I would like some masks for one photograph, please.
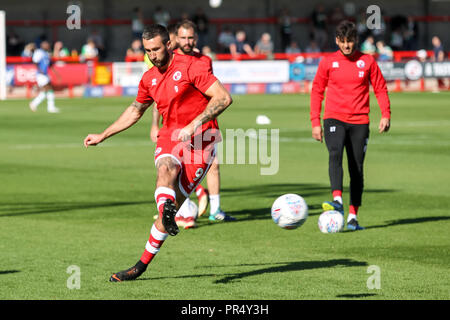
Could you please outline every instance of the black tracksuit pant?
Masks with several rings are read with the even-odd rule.
[[[361,205],[362,196],[364,185],[363,168],[363,164],[369,136],[369,124],[353,124],[347,123],[334,119],[324,119],[324,135],[329,154],[329,173],[331,190],[343,190],[343,169],[342,164],[344,147],[345,148],[347,156],[350,179],[350,205],[359,206]]]

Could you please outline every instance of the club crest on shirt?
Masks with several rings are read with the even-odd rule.
[[[182,75],[180,71],[176,71],[173,75],[173,80],[176,81],[180,80],[180,79]]]
[[[153,155],[157,156],[162,150],[162,149],[163,148],[159,147],[155,150],[155,154]]]
[[[357,67],[362,68],[366,67],[365,66],[365,62],[362,60],[358,60],[356,63]]]
[[[335,61],[335,62],[332,63],[332,68],[339,68],[339,63]]]

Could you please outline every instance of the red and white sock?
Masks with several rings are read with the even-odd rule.
[[[334,190],[332,191],[333,199],[333,200],[339,202],[341,204],[343,204],[342,195],[342,190]]]
[[[357,206],[351,205],[350,204],[349,211],[347,222],[351,221],[353,219],[357,220],[357,215],[359,207]]]
[[[205,188],[200,184],[196,187],[195,192],[197,196],[198,197],[199,197],[205,193]]]
[[[171,199],[175,204],[176,194],[174,190],[167,187],[158,187],[155,191],[155,199],[158,211],[160,216],[162,216],[164,205],[166,201],[166,200]]]
[[[141,262],[145,264],[149,264],[157,253],[159,252],[160,248],[168,236],[168,233],[166,233],[159,231],[156,227],[154,223],[151,229],[151,233],[149,239],[146,244],[144,253],[142,255],[140,259]]]

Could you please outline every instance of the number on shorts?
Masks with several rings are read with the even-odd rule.
[[[203,168],[198,168],[196,172],[195,173],[195,178],[192,180],[195,182],[202,177],[204,171]]]

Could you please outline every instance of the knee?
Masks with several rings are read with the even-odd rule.
[[[215,160],[211,165],[209,169],[209,172],[217,174],[219,173],[219,165]]]
[[[176,177],[179,173],[181,169],[179,165],[172,159],[162,159],[158,161],[157,166],[157,171],[158,177]]]
[[[342,157],[343,157],[342,151],[336,148],[331,148],[329,151],[329,156],[330,160],[335,161],[342,161]]]

